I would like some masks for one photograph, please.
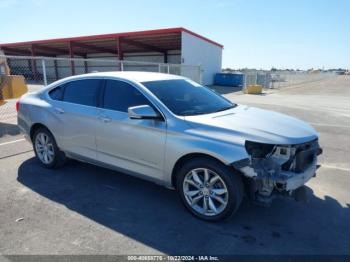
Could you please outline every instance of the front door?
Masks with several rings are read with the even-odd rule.
[[[166,121],[150,120],[129,119],[127,111],[130,106],[145,105],[151,105],[148,99],[135,87],[125,82],[116,80],[106,80],[105,89],[103,97],[103,103],[98,113],[98,122],[96,132],[96,140],[98,160],[123,169],[157,180],[162,180],[165,147],[166,135]]]

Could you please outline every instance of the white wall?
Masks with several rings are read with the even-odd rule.
[[[193,65],[201,65],[202,69],[202,84],[209,85],[213,84],[213,81],[215,73],[221,72],[222,64],[222,48],[190,34],[186,32],[182,32],[182,50],[181,54],[182,64]]]

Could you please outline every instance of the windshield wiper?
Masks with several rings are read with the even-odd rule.
[[[219,109],[214,111],[197,111],[197,112],[195,111],[183,113],[180,115],[185,116],[192,116],[208,114],[214,113],[227,110],[230,109],[231,109],[237,106],[236,104],[232,104],[232,105],[225,107]]]
[[[218,110],[212,112],[212,113],[224,111],[231,109],[237,106],[238,105],[234,104],[232,105],[218,109]]]
[[[200,112],[194,112],[182,114],[180,115],[184,116],[192,116],[199,115],[208,114],[208,112],[204,112],[198,111]]]

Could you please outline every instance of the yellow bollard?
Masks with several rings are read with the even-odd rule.
[[[248,86],[243,89],[245,90],[243,90],[245,94],[261,94],[262,92],[262,86],[260,85],[248,85]]]

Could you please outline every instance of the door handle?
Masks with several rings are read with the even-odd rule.
[[[60,108],[55,108],[55,112],[58,114],[63,114],[64,112],[64,110]]]
[[[103,122],[103,123],[107,123],[111,122],[112,119],[106,116],[100,116],[97,118]]]

